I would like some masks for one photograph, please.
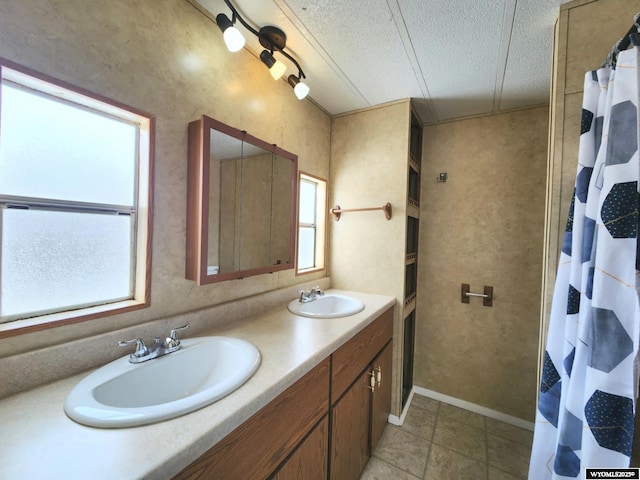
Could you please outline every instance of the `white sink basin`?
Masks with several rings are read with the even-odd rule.
[[[229,337],[198,337],[181,341],[182,348],[176,352],[138,364],[130,364],[128,356],[114,361],[93,372],[75,386],[64,401],[64,409],[69,417],[79,423],[93,427],[108,428],[130,427],[154,423],[176,417],[195,410],[214,402],[234,391],[251,377],[260,364],[261,356],[257,348],[247,341]]]
[[[364,303],[358,299],[349,296],[329,293],[322,296],[318,296],[315,300],[309,302],[303,303],[296,299],[288,304],[288,310],[295,314],[308,317],[321,318],[333,318],[349,316],[358,313],[364,309]]]

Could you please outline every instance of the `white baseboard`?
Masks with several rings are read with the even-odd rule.
[[[401,413],[400,417],[395,415],[389,414],[388,418],[388,422],[396,426],[402,426],[414,395],[415,391],[415,387],[412,388],[407,399],[407,401]]]
[[[389,415],[389,423],[396,425],[401,426],[414,394],[421,395],[436,400],[497,420],[525,429],[532,431],[534,430],[534,423],[475,404],[470,402],[453,397],[418,386],[413,386],[411,393],[403,411],[401,417]]]

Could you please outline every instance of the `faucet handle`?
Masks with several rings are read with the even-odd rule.
[[[132,340],[124,341],[119,341],[118,344],[120,346],[126,346],[131,344],[136,343],[136,348],[134,352],[130,355],[135,358],[140,358],[149,354],[149,350],[141,338],[137,338]]]
[[[177,331],[182,330],[189,328],[189,323],[180,327],[177,327],[171,330],[169,336],[165,340],[164,347],[172,351],[175,349],[177,350],[180,346],[180,341],[177,334]]]
[[[186,324],[180,327],[177,327],[171,330],[170,333],[169,337],[173,340],[179,342],[179,339],[177,335],[177,331],[181,330],[188,329],[190,325],[188,324]]]

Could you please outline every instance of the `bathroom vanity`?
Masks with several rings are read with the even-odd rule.
[[[392,297],[351,292],[343,292],[364,301],[365,310],[347,317],[319,319],[295,315],[287,310],[286,303],[265,309],[263,313],[215,327],[197,335],[221,335],[242,338],[257,346],[262,356],[262,363],[254,375],[240,388],[217,402],[186,415],[159,423],[132,428],[106,429],[88,427],[75,423],[65,415],[62,406],[68,393],[88,372],[1,399],[0,404],[3,446],[0,450],[0,478],[49,479],[97,479],[238,478],[275,478],[279,480],[298,478],[301,471],[310,473],[304,478],[357,478],[386,422],[389,409],[390,385],[389,381],[392,324],[395,301]]]
[[[389,308],[369,325],[336,351],[178,475],[175,479],[217,478],[232,479],[287,478],[327,479],[327,456],[330,460],[330,478],[338,480],[358,479],[386,424],[391,402],[391,366],[393,309]]]

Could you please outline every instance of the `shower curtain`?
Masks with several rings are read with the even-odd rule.
[[[625,468],[629,466],[633,436],[635,401],[638,389],[637,359],[640,316],[638,302],[638,182],[639,178],[638,141],[638,46],[619,53],[616,67],[587,73],[585,79],[577,178],[557,274],[542,375],[528,480],[585,478],[585,468]]]

